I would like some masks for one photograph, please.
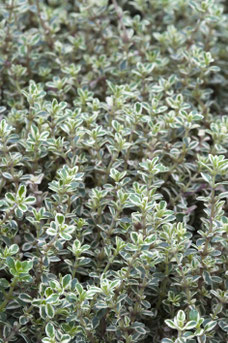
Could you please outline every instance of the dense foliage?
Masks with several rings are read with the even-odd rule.
[[[228,155],[228,9],[226,0],[46,0],[2,0],[0,6],[0,154],[0,342],[33,343],[131,343],[135,342],[152,343],[226,343],[228,330],[228,221],[227,215]]]

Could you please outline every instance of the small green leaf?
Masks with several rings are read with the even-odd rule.
[[[11,193],[6,193],[5,197],[6,197],[7,202],[11,204],[14,204],[16,200],[14,195]]]
[[[10,284],[5,278],[0,278],[0,288],[7,288],[11,285]]]
[[[63,215],[59,213],[57,213],[55,219],[58,224],[61,225],[65,222],[65,218],[64,215]]]
[[[15,262],[13,258],[12,257],[8,257],[6,258],[6,262],[7,266],[11,269],[14,269],[15,267]]]
[[[23,211],[22,211],[18,208],[17,207],[14,211],[15,214],[17,218],[21,219],[23,216]]]
[[[133,204],[137,206],[140,206],[141,202],[141,201],[140,197],[136,194],[130,194],[129,199],[129,201]]]
[[[23,301],[23,302],[30,303],[32,302],[32,297],[29,295],[25,293],[20,293],[19,295],[19,299]]]
[[[80,283],[77,283],[75,287],[76,291],[80,294],[83,292],[83,288]]]
[[[219,320],[218,324],[221,329],[225,332],[228,333],[228,319],[221,319],[223,320]]]
[[[36,198],[31,196],[29,197],[27,197],[24,202],[27,204],[32,204],[36,203]]]
[[[200,318],[199,312],[197,310],[193,309],[189,312],[189,317],[190,321],[194,321],[198,322]]]
[[[21,185],[18,190],[17,195],[20,199],[24,198],[26,194],[26,187],[23,185]]]
[[[217,324],[217,322],[215,321],[211,321],[205,325],[204,331],[207,332],[208,332],[214,329]]]
[[[69,287],[72,280],[72,276],[69,274],[68,274],[64,276],[62,280],[63,289],[64,288],[65,288]]]
[[[186,317],[185,312],[183,310],[179,310],[176,317],[177,322],[180,327],[182,327],[185,321]]]
[[[46,304],[45,306],[45,310],[47,315],[49,318],[53,318],[55,314],[54,307],[50,304]]]
[[[169,320],[165,320],[166,325],[173,329],[177,329],[177,327],[174,322],[174,321],[167,319]]]
[[[187,330],[191,330],[191,329],[196,327],[197,323],[196,321],[190,321],[185,325],[184,329]]]
[[[10,246],[8,250],[9,254],[12,255],[16,254],[19,250],[19,246],[16,244],[14,244]]]
[[[22,212],[26,212],[28,209],[28,207],[27,206],[23,204],[19,204],[18,207],[18,209],[22,211]]]
[[[212,178],[209,174],[203,173],[201,173],[202,176],[205,181],[210,184],[212,183]]]
[[[131,241],[132,239],[133,243],[137,244],[139,239],[138,234],[139,233],[133,232],[129,235],[131,236]]]
[[[66,232],[60,232],[59,234],[61,238],[67,241],[71,240],[72,236]]]

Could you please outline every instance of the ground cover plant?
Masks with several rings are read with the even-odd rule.
[[[137,343],[223,343],[227,342],[228,324],[228,240],[227,196],[228,174],[227,150],[228,146],[228,9],[226,0],[95,0],[3,0],[0,4],[0,295],[0,342],[35,343]]]

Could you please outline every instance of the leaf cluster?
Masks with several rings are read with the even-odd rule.
[[[3,0],[0,5],[0,343],[160,343],[225,343],[228,331],[228,259],[228,205],[227,201],[228,189],[228,72],[228,9],[226,1],[220,0],[77,0]]]

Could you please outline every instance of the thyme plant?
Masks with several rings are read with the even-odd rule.
[[[228,330],[228,220],[227,216],[228,152],[228,8],[226,0],[2,0],[0,6],[0,226],[0,342],[37,343],[226,343]]]

